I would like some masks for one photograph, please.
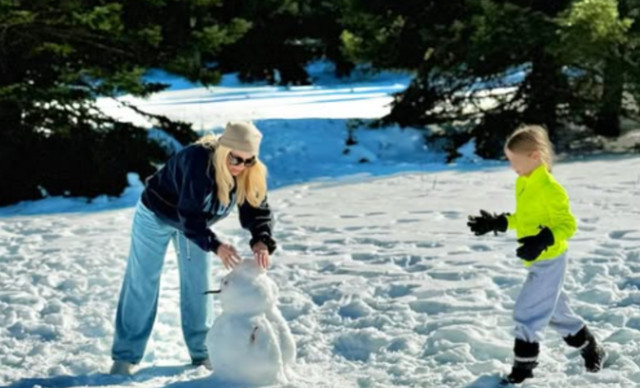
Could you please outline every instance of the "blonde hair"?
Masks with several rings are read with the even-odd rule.
[[[550,172],[553,166],[554,154],[554,149],[547,132],[544,128],[538,125],[526,125],[519,128],[510,135],[506,143],[505,148],[515,153],[531,153],[537,151],[540,155],[541,161],[547,168]]]
[[[259,159],[253,166],[245,168],[242,172],[236,179],[237,187],[236,191],[237,199],[237,203],[241,206],[246,200],[251,206],[258,207],[266,199],[267,186],[266,182],[267,168]],[[217,197],[220,203],[228,206],[230,201],[229,194],[234,186],[234,180],[227,166],[227,159],[231,149],[219,144],[216,135],[209,134],[198,140],[195,144],[201,144],[215,151],[212,165],[215,170],[215,177],[217,189]]]

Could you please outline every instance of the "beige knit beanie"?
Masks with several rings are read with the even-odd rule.
[[[231,149],[248,153],[251,155],[258,155],[262,135],[258,129],[250,122],[244,121],[233,121],[226,124],[225,131],[218,139],[218,143],[221,145]]]

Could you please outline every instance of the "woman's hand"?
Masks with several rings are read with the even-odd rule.
[[[266,269],[268,268],[270,261],[270,257],[269,253],[268,248],[263,242],[259,241],[253,245],[252,249],[254,254],[254,257],[258,263],[261,268]]]
[[[242,260],[233,246],[229,244],[221,244],[218,248],[216,252],[217,256],[219,256],[224,265],[226,269],[231,269],[236,265]]]

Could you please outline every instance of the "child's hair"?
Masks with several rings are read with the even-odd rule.
[[[266,197],[267,187],[266,181],[267,171],[266,166],[258,159],[253,166],[245,168],[243,172],[236,178],[237,186],[237,202],[240,206],[246,201],[256,208],[260,205]],[[210,134],[199,139],[196,143],[215,150],[215,154],[213,160],[213,166],[215,170],[215,177],[217,188],[217,196],[219,201],[227,207],[229,204],[229,194],[234,185],[234,181],[233,177],[226,166],[226,161],[231,150],[217,143],[217,136]]]
[[[553,165],[554,153],[554,149],[547,132],[544,128],[538,125],[526,125],[519,128],[510,135],[506,143],[505,148],[515,153],[531,153],[537,151],[540,153],[541,160],[550,172]]]

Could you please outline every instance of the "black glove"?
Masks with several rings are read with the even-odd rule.
[[[517,250],[517,256],[525,260],[530,261],[534,260],[545,250],[550,246],[554,244],[555,240],[551,230],[547,227],[543,227],[537,235],[525,237],[518,239],[518,243],[522,244]]]
[[[497,235],[497,232],[506,232],[508,225],[506,214],[499,214],[501,215],[492,214],[484,210],[480,211],[481,216],[469,216],[467,225],[468,225],[473,233],[477,236],[483,235],[492,231]]]

